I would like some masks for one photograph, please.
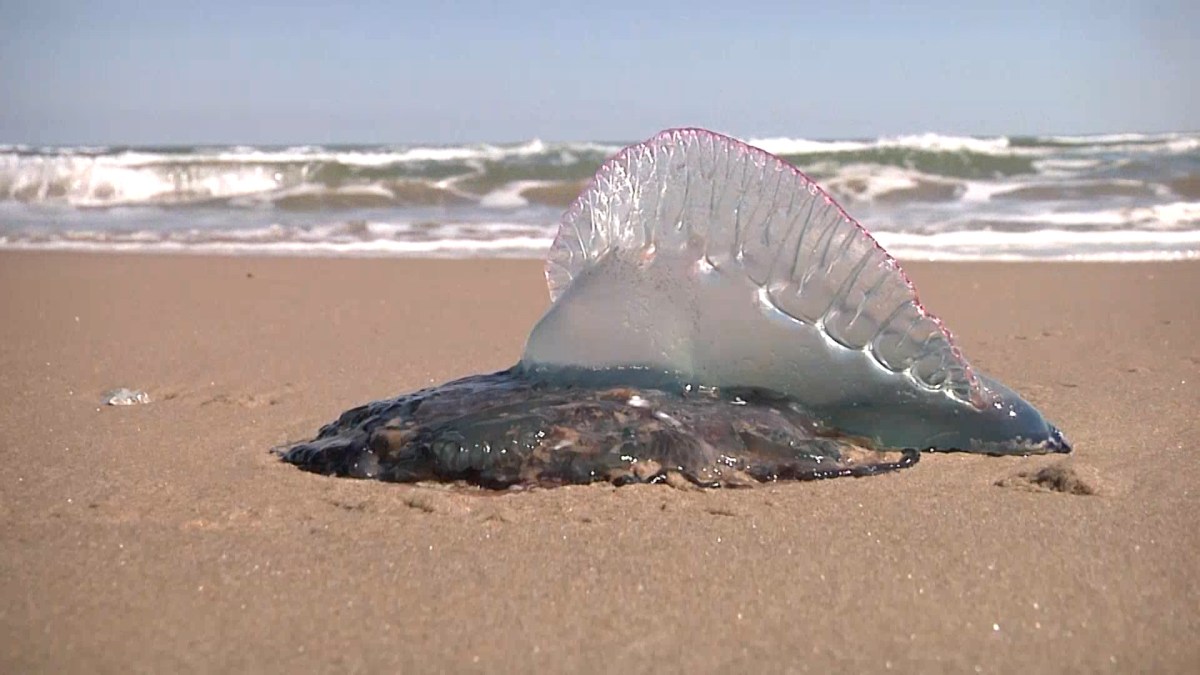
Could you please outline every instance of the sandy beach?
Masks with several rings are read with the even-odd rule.
[[[1200,472],[1200,263],[1053,264],[946,263],[905,265],[927,306],[947,322],[973,364],[1023,393],[1064,430],[1077,450],[1069,458],[926,455],[915,468],[884,476],[717,491],[599,485],[506,493],[328,478],[280,463],[268,449],[305,438],[350,406],[516,362],[530,327],[549,303],[536,261],[275,258],[0,252],[0,421],[4,461],[0,469],[0,670],[7,672],[556,672],[734,671],[783,672],[1197,672],[1200,668],[1200,531],[1196,507]],[[147,390],[152,404],[119,408],[99,405],[105,390],[123,386]]]

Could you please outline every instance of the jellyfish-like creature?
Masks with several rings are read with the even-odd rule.
[[[784,160],[728,137],[701,129],[676,129],[625,149],[603,165],[563,218],[544,267],[553,304],[532,330],[520,363],[505,371],[475,376],[352,409],[321,429],[316,439],[282,450],[284,460],[315,472],[395,481],[460,480],[491,486],[678,481],[704,486],[741,486],[763,481],[869,475],[913,465],[922,450],[954,450],[992,454],[1070,452],[1064,436],[1017,393],[971,368],[942,322],[925,309],[897,262],[823,190]]]

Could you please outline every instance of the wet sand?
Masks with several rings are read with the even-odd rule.
[[[0,486],[0,669],[7,672],[336,671],[714,671],[1195,672],[1200,666],[1200,540],[1196,488],[1200,481],[1200,264],[907,264],[930,309],[944,318],[975,365],[1024,393],[1065,430],[1077,448],[1073,456],[1010,458],[928,454],[912,469],[884,476],[724,491],[684,491],[665,486],[589,486],[504,494],[326,478],[279,463],[267,449],[309,436],[347,407],[466,374],[507,367],[518,358],[526,332],[547,305],[539,264],[531,261],[438,261],[58,254],[0,252],[0,424],[4,438]],[[125,409],[98,405],[104,391],[117,386],[144,388],[155,402]]]

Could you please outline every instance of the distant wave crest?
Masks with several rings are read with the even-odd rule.
[[[247,147],[39,147],[0,144],[0,247],[35,247],[237,249],[439,255],[529,255],[547,241],[560,214],[604,160],[625,144],[606,142],[547,142],[536,139],[511,144]],[[820,183],[871,229],[890,235],[905,254],[920,257],[1190,256],[1199,248],[1190,234],[1200,229],[1200,133],[976,137],[927,133],[871,139],[818,140],[799,137],[761,137],[749,142],[794,163]],[[352,234],[349,223],[371,223]]]

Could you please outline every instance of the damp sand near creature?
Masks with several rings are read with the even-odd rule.
[[[502,372],[473,376],[348,410],[309,441],[278,450],[285,461],[317,473],[392,481],[464,481],[495,488],[590,483],[666,482],[710,487],[750,485],[765,481],[871,475],[914,465],[923,449],[1012,455],[1071,451],[1061,432],[1015,392],[971,368],[942,322],[924,308],[899,264],[823,190],[794,166],[730,137],[700,129],[672,129],[625,149],[605,163],[564,215],[544,267],[553,305],[531,330],[521,362]]]

